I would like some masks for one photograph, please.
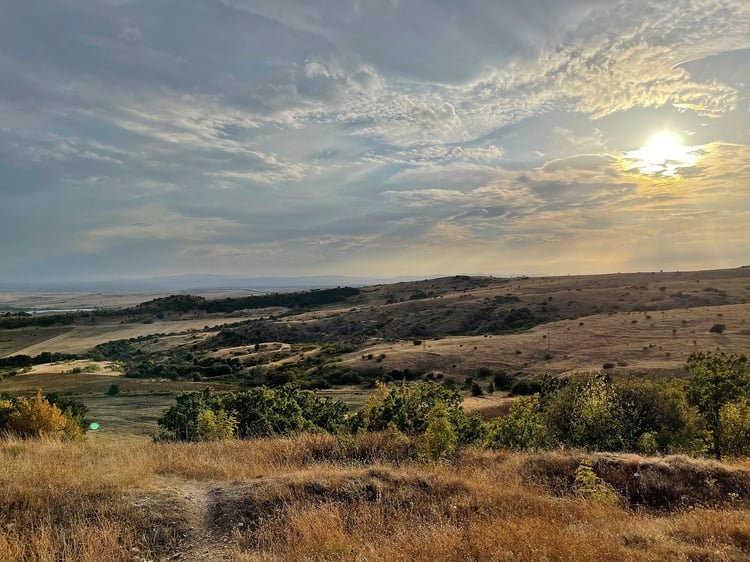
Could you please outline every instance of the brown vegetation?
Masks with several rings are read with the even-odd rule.
[[[570,485],[584,456],[578,453],[529,455],[462,450],[452,461],[440,464],[424,464],[404,460],[403,442],[396,445],[387,434],[374,434],[362,441],[346,443],[331,435],[307,435],[292,439],[186,444],[111,444],[5,440],[0,445],[0,560],[235,560],[239,561],[346,560],[625,560],[746,560],[750,555],[750,473],[739,468],[683,458],[650,459],[636,456],[596,456],[592,463],[594,471],[620,494],[620,505],[606,505],[574,493]],[[639,498],[687,498],[654,507]]]

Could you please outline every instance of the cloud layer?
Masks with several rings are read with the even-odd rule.
[[[0,253],[6,280],[108,278],[206,272],[251,275],[349,274],[375,276],[470,272],[576,272],[733,266],[745,259],[739,233],[749,218],[750,120],[747,77],[750,70],[750,4],[743,0],[594,1],[590,0],[542,0],[530,6],[508,1],[350,0],[173,0],[41,0],[9,3],[0,24],[0,230],[5,240]],[[651,136],[667,131],[695,150],[690,165],[666,161],[659,174],[633,160]]]

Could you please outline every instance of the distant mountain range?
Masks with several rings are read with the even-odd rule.
[[[238,289],[261,292],[298,290],[344,286],[360,286],[401,282],[429,278],[445,277],[447,275],[431,275],[426,277],[414,276],[404,276],[384,278],[326,275],[314,276],[276,277],[267,276],[259,277],[230,276],[206,274],[186,274],[180,275],[138,278],[78,281],[38,280],[26,283],[20,282],[0,282],[0,291],[7,292],[103,292],[126,291],[185,291],[205,289]]]

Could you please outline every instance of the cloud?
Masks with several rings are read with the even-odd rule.
[[[373,260],[428,274],[445,266],[489,271],[498,262],[518,270],[539,267],[565,268],[564,255],[598,271],[614,263],[640,264],[634,244],[650,236],[676,246],[682,217],[720,247],[727,223],[741,230],[746,214],[748,91],[741,49],[750,49],[750,4],[742,0],[541,0],[527,4],[508,0],[347,2],[328,0],[185,0],[177,11],[171,4],[110,0],[10,2],[0,22],[0,191],[0,229],[10,241],[0,252],[9,275],[30,276],[34,260],[59,260],[56,271],[64,273],[66,257],[94,270],[107,265],[115,276],[126,267],[147,274],[153,267],[233,269],[259,264],[270,274],[304,267],[353,272]],[[647,173],[626,158],[656,132],[694,131],[690,145],[707,147],[672,178]],[[116,251],[124,259],[106,262],[107,253]]]
[[[83,252],[100,252],[113,245],[124,244],[134,240],[149,240],[170,241],[179,246],[214,240],[218,241],[228,236],[240,226],[236,223],[219,217],[189,217],[158,206],[149,205],[144,207],[129,209],[110,218],[112,226],[101,227],[84,233],[77,245]]]

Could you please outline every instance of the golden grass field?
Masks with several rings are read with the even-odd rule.
[[[378,364],[387,372],[393,369],[430,370],[447,374],[472,375],[481,367],[504,370],[510,374],[538,375],[544,373],[561,374],[602,370],[604,363],[613,363],[612,373],[647,373],[681,375],[688,355],[694,351],[720,349],[733,352],[750,354],[750,332],[742,334],[750,328],[750,303],[663,311],[625,312],[595,315],[543,324],[525,332],[514,334],[479,336],[448,336],[433,340],[422,340],[422,345],[414,345],[413,341],[383,342],[374,341],[363,350],[345,356],[344,363],[361,368],[374,364],[372,360],[362,359],[362,355],[385,356]],[[726,324],[726,331],[722,334],[709,333],[710,328],[717,323]]]
[[[663,510],[635,506],[624,487],[618,505],[607,505],[568,490],[560,484],[559,474],[567,475],[585,455],[579,453],[515,454],[466,450],[441,465],[397,460],[398,452],[384,435],[374,434],[356,446],[363,460],[342,457],[336,437],[319,435],[285,439],[194,444],[18,442],[11,440],[0,441],[0,560],[48,561],[71,560],[83,562],[165,560],[204,561],[501,561],[740,561],[750,559],[749,465],[732,467],[683,458],[647,459],[631,455],[595,457],[616,490],[623,475],[641,474],[650,480],[641,486],[641,492],[682,492],[669,475],[677,473],[698,483],[682,505]]]
[[[570,451],[534,454],[462,450],[445,463],[431,464],[408,460],[411,443],[379,433],[344,439],[328,435],[305,435],[294,438],[186,444],[155,443],[149,438],[157,432],[156,420],[180,391],[204,388],[207,383],[121,377],[116,363],[81,360],[36,366],[22,374],[0,380],[0,392],[25,393],[61,391],[83,401],[101,429],[89,432],[84,442],[0,440],[0,561],[234,561],[238,562],[325,561],[648,561],[721,562],[750,560],[750,462],[737,461],[732,465],[682,457],[649,458]],[[519,334],[456,336],[388,341],[371,338],[361,350],[342,356],[340,365],[366,369],[413,369],[470,377],[482,366],[528,376],[601,370],[606,362],[615,374],[685,376],[684,362],[691,351],[710,350],[750,353],[750,268],[715,272],[655,273],[464,282],[453,278],[364,288],[359,303],[292,315],[279,321],[304,324],[326,319],[363,322],[385,318],[417,318],[424,323],[449,320],[453,311],[481,309],[496,297],[514,293],[525,307],[554,306],[558,319]],[[181,332],[241,320],[234,317],[137,324],[113,324],[0,331],[0,354],[86,351],[100,342],[158,333]],[[276,366],[320,352],[316,346],[294,347],[280,341],[261,346],[238,346],[210,351],[207,356],[249,359],[266,353]],[[576,492],[572,485],[577,465],[587,457],[619,496],[616,505]],[[499,393],[465,398],[464,408],[489,417],[505,414],[512,400]],[[193,344],[216,334],[212,331],[160,337],[150,349]],[[371,391],[354,386],[324,391],[357,409]],[[410,300],[415,291],[435,291],[435,298]],[[722,335],[708,332],[715,322],[727,325]],[[106,395],[111,384],[120,386],[118,396]],[[666,507],[656,505],[660,499],[673,498]]]
[[[13,330],[2,330],[2,337],[5,345],[4,352],[6,356],[21,354],[35,356],[44,351],[66,353],[85,353],[97,345],[113,340],[135,338],[161,333],[170,334],[186,332],[193,330],[202,330],[206,327],[212,328],[226,324],[255,319],[260,315],[247,315],[239,317],[229,317],[223,318],[211,317],[187,320],[164,321],[147,324],[136,323],[128,324],[113,323],[109,324],[105,323],[89,326],[77,326],[65,328],[54,328],[48,332],[51,336],[29,345],[24,345],[28,333],[43,335],[45,328],[24,328]]]

